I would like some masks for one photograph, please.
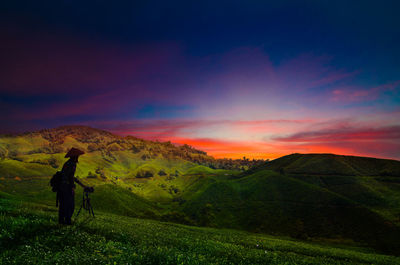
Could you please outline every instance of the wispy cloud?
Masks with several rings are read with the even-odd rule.
[[[288,136],[280,137],[275,137],[274,140],[286,142],[326,142],[347,141],[351,141],[370,140],[374,141],[379,140],[396,140],[400,141],[400,126],[392,126],[388,127],[382,127],[376,128],[372,127],[354,128],[349,127],[345,128],[328,129],[322,130],[300,132]]]
[[[331,91],[331,101],[340,102],[352,102],[369,101],[378,99],[384,92],[392,91],[400,86],[400,81],[395,81],[397,82],[392,82],[382,85],[370,88],[351,87],[343,88],[337,88]]]
[[[165,120],[149,119],[136,119],[138,120],[122,121],[102,121],[90,124],[124,135],[135,135],[139,137],[143,137],[149,139],[168,139],[168,137],[177,137],[185,135],[196,135],[200,131],[209,130],[221,130],[228,134],[230,130],[240,131],[244,130],[247,135],[243,134],[242,137],[246,137],[251,132],[274,132],[279,131],[279,128],[287,126],[295,126],[301,124],[309,124],[313,122],[310,120],[286,120],[282,119],[272,120],[244,120],[196,119],[169,119]],[[227,134],[224,138],[230,138]],[[232,136],[233,132],[230,133]]]

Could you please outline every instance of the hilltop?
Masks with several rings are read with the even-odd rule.
[[[214,160],[204,152],[193,148],[187,145],[181,146],[176,146],[169,142],[160,142],[148,141],[131,136],[122,137],[106,131],[84,126],[63,126],[52,129],[48,129],[16,135],[1,136],[0,154],[3,159],[5,156],[14,157],[20,155],[28,155],[41,153],[46,154],[50,154],[65,153],[72,147],[83,149],[86,153],[99,152],[105,156],[112,157],[111,151],[129,151],[135,154],[141,153],[143,160],[154,158],[158,156],[168,159],[183,159],[189,161],[196,161],[196,159],[203,161]]]
[[[271,170],[280,171],[284,173],[295,174],[320,175],[358,176],[400,176],[400,161],[367,157],[350,156],[329,154],[292,154],[274,160],[269,163],[261,165],[254,170],[264,169]]]
[[[127,152],[127,154],[133,154],[140,160],[144,161],[153,159],[174,160],[186,161],[216,169],[246,169],[260,162],[259,160],[255,160],[239,159],[235,160],[229,159],[216,159],[210,156],[205,152],[194,148],[188,145],[175,145],[170,142],[149,141],[131,136],[124,137],[110,133],[110,132],[85,126],[63,126],[52,129],[48,129],[20,134],[12,135],[4,135],[0,136],[0,159],[11,158],[9,159],[20,160],[22,156],[33,156],[40,154],[52,155],[66,153],[72,146],[83,150],[87,153],[94,153],[98,152],[106,161],[116,161],[119,159],[113,154],[116,152]],[[34,161],[40,164],[47,164],[56,168],[58,164],[48,159]]]
[[[175,145],[170,142],[149,141],[130,136],[123,137],[106,131],[84,126],[61,126],[61,127],[14,135],[0,135],[0,178],[51,177],[63,164],[66,160],[63,155],[72,147],[78,148],[85,151],[85,155],[80,158],[76,174],[87,182],[117,185],[152,200],[160,201],[168,201],[180,196],[185,189],[203,175],[214,175],[233,174],[239,170],[243,170],[263,161],[259,160],[248,160],[216,159],[188,145]]]

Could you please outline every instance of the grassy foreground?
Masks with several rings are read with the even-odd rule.
[[[39,204],[35,204],[18,201],[4,194],[0,198],[0,264],[39,264],[43,263],[54,264],[400,264],[400,258],[391,256],[380,255],[369,249],[355,248],[307,243],[275,237],[232,230],[223,229],[201,228],[128,217],[98,212],[95,219],[88,218],[86,211],[82,214],[73,226],[59,226],[56,222],[56,208]]]

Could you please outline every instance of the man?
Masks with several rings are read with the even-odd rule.
[[[84,154],[84,152],[80,150],[72,147],[66,155],[65,158],[70,158],[63,166],[61,173],[61,182],[59,188],[57,192],[57,198],[59,202],[59,223],[62,224],[71,225],[71,218],[73,214],[74,210],[74,200],[75,188],[76,186],[74,182],[76,182],[85,189],[85,186],[74,176],[76,168],[76,164],[78,163],[78,159],[80,155]]]

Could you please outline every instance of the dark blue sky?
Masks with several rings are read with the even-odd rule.
[[[305,52],[334,54],[341,63],[357,66],[362,63],[371,68],[385,68],[392,74],[399,70],[400,52],[398,46],[400,39],[400,19],[397,13],[400,7],[399,1],[232,1],[60,1],[7,1],[2,3],[1,15],[3,24],[15,25],[32,32],[39,31],[76,35],[102,42],[116,42],[122,45],[144,44],[171,41],[178,43],[191,55],[200,56],[212,53],[219,53],[241,46],[262,46],[273,58],[277,64],[283,58]]]

